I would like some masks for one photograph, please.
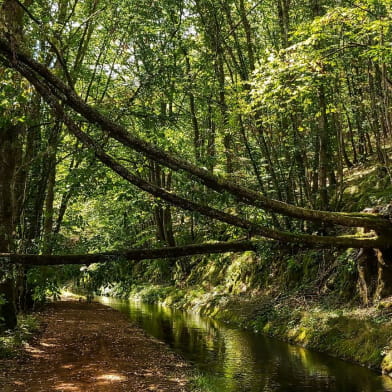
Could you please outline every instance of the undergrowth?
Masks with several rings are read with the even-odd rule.
[[[31,315],[22,315],[18,317],[18,325],[16,329],[12,331],[7,331],[3,332],[0,336],[0,358],[9,358],[13,357],[17,355],[19,349],[38,331],[40,326],[37,318]]]

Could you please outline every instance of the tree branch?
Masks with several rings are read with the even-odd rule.
[[[151,259],[174,258],[204,254],[212,254],[232,252],[256,251],[267,241],[235,241],[229,242],[206,243],[172,247],[145,249],[132,249],[124,251],[92,254],[70,255],[52,255],[18,254],[0,253],[0,262],[16,264],[41,266],[48,265],[65,265],[76,264],[78,265],[85,264],[115,262],[122,258],[130,261],[132,260],[137,261]]]
[[[236,241],[238,242],[218,243],[213,243],[190,245],[179,247],[173,247],[150,249],[133,249],[121,252],[102,253],[96,254],[72,255],[29,255],[7,254],[0,254],[0,260],[15,264],[32,265],[51,265],[74,264],[86,264],[112,262],[124,258],[128,260],[137,260],[164,258],[169,258],[189,256],[200,254],[225,253],[228,252],[241,252],[249,250],[256,250],[258,244],[263,241]]]

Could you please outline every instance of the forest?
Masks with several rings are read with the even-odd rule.
[[[368,319],[380,319],[386,336],[376,357],[364,360],[327,349],[319,350],[377,367],[383,361],[383,372],[392,374],[392,144],[392,0],[138,0],[36,0],[0,0],[0,331],[18,329],[22,315],[41,308],[46,300],[59,298],[65,288],[81,296],[108,295],[128,297],[132,291],[160,286],[145,296],[162,300],[169,291],[179,304],[191,289],[230,297],[265,298],[304,298],[308,310],[308,299],[336,308],[374,309]]]

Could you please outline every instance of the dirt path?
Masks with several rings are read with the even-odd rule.
[[[96,303],[89,304],[72,301],[62,301],[50,305],[39,315],[44,323],[44,331],[26,346],[24,355],[16,360],[0,362],[0,392],[106,392],[125,391],[129,392],[162,391],[178,392],[186,390],[186,364],[163,344],[147,335],[141,330],[133,325],[120,313],[112,309]]]

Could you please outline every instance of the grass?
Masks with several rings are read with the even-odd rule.
[[[189,383],[190,390],[193,392],[221,392],[221,385],[218,380],[218,378],[211,375],[207,375],[197,371],[194,371]]]

